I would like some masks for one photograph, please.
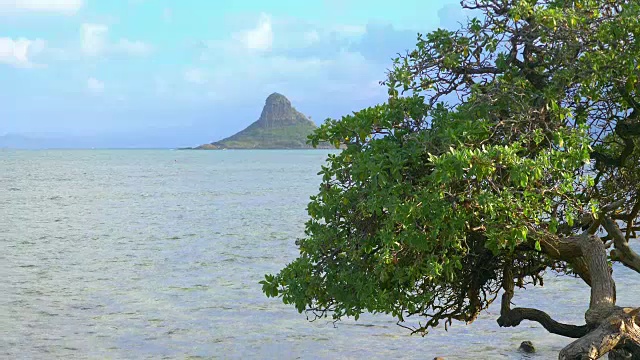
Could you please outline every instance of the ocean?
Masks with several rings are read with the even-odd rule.
[[[344,320],[335,324],[329,320],[310,321],[292,307],[262,295],[260,283],[265,273],[274,273],[296,257],[295,240],[303,235],[308,199],[317,192],[320,180],[318,174],[328,150],[276,151],[65,150],[21,151],[0,150],[0,358],[13,359],[246,359],[430,359],[438,355],[450,359],[549,359],[572,340],[549,334],[536,323],[524,322],[517,328],[502,329],[496,323],[500,305],[496,303],[473,324],[454,323],[448,330],[437,328],[424,337],[411,335],[389,316],[365,315],[358,321]],[[515,305],[541,308],[558,320],[582,325],[590,290],[577,279],[549,274],[544,287],[518,291]],[[637,305],[640,292],[637,274],[617,265],[615,269],[619,305]],[[538,350],[534,355],[520,353],[516,350],[523,340],[531,340]]]

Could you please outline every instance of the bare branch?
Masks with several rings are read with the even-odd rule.
[[[615,250],[611,251],[611,255],[614,260],[620,261],[623,265],[640,273],[640,255],[639,255],[631,249],[624,235],[616,223],[609,217],[605,217],[603,221],[603,225],[608,233],[614,241]]]
[[[494,74],[499,74],[503,72],[495,67],[492,67],[489,66],[485,67],[475,68],[459,67],[452,70],[453,74],[464,75],[464,74],[471,75]]]
[[[519,325],[522,320],[528,320],[540,323],[545,329],[551,333],[572,338],[580,338],[588,334],[591,329],[590,325],[582,325],[580,326],[560,323],[554,320],[545,312],[537,309],[527,308],[514,308],[507,313],[500,316],[497,323],[502,327],[514,327]]]

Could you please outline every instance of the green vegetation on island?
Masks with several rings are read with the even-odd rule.
[[[278,93],[273,93],[267,98],[263,109],[260,118],[243,130],[228,138],[209,144],[202,145],[196,148],[202,150],[233,149],[294,149],[313,148],[307,144],[308,138],[317,128],[314,122],[310,120],[294,108],[286,97]]]
[[[516,327],[526,320],[537,322],[551,333],[574,339],[559,353],[559,359],[597,359],[608,353],[614,359],[640,359],[640,304],[617,305],[616,289],[613,263],[622,264],[636,275],[640,274],[640,257],[632,245],[640,232],[640,2],[628,0],[462,0],[462,6],[476,14],[460,31],[437,30],[418,39],[416,48],[399,57],[387,75],[388,102],[324,124],[315,133],[313,142],[341,143],[347,149],[328,156],[318,194],[309,202],[305,236],[297,241],[301,255],[275,275],[267,275],[261,283],[266,296],[276,297],[313,317],[356,318],[365,312],[389,314],[420,335],[439,325],[449,326],[455,321],[471,323],[496,299],[500,299],[498,326]],[[557,294],[530,308],[513,307],[516,290],[543,285],[546,276],[568,275],[589,290],[582,305],[587,311],[579,324],[564,324],[552,318],[563,315],[554,308]]]

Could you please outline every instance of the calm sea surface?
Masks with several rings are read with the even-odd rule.
[[[426,337],[412,336],[386,316],[365,316],[358,322],[308,321],[294,309],[264,296],[258,283],[266,272],[275,272],[297,256],[294,240],[302,235],[308,197],[317,192],[319,170],[328,152],[320,151],[0,151],[0,358],[51,359],[136,359],[183,358],[332,359],[389,358],[428,359],[442,355],[449,359],[551,359],[570,340],[550,335],[534,323],[524,323],[516,329],[501,329],[496,325],[497,305],[470,326],[457,323],[447,332],[439,328]],[[517,306],[538,306],[560,320],[582,324],[589,290],[574,278],[549,278],[545,287],[518,292]],[[640,285],[628,270],[617,267],[616,272],[619,304],[639,305]],[[516,349],[522,340],[532,340],[539,350],[535,356],[520,355]]]

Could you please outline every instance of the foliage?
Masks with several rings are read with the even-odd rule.
[[[323,124],[312,137],[312,144],[326,142],[347,148],[338,154],[329,155],[318,194],[309,202],[305,238],[297,241],[301,255],[275,275],[267,275],[262,283],[265,294],[294,305],[298,311],[313,311],[318,316],[357,317],[364,312],[392,314],[401,322],[413,315],[426,321],[413,330],[424,333],[431,327],[454,320],[472,322],[510,282],[519,287],[542,283],[546,269],[581,275],[574,265],[543,246],[548,239],[574,235],[598,217],[602,205],[623,199],[619,220],[627,222],[626,240],[636,237],[632,227],[640,208],[640,151],[638,147],[640,103],[640,5],[635,1],[585,0],[466,0],[462,5],[478,14],[459,31],[437,30],[419,38],[415,49],[397,58],[384,83],[390,92],[387,102]]]
[[[287,125],[279,127],[269,128],[254,126],[253,125],[229,138],[220,141],[214,144],[222,148],[239,149],[277,149],[300,148],[312,147],[306,144],[308,136],[313,133],[316,128],[315,124],[309,121],[292,125]]]

